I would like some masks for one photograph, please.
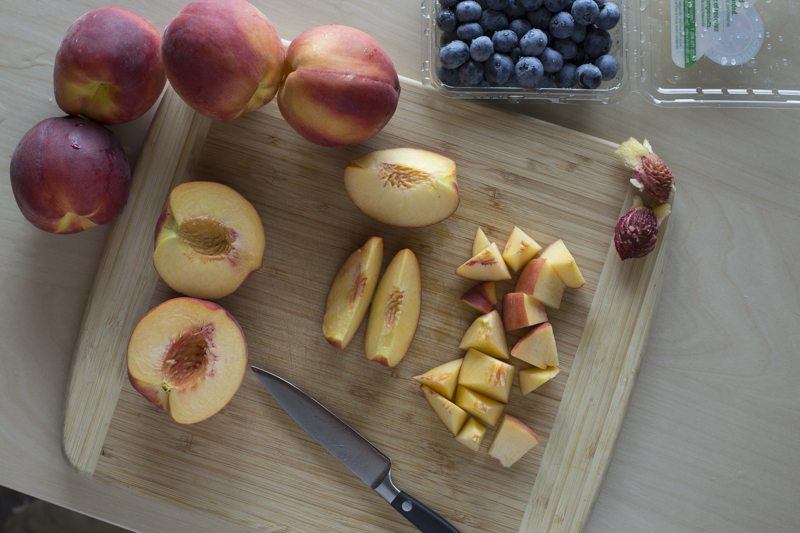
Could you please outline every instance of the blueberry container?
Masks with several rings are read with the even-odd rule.
[[[567,85],[576,78],[574,70],[545,74],[545,82],[522,87],[514,78],[502,85],[484,80],[477,86],[463,86],[475,82],[475,77],[453,75],[440,70],[440,42],[447,37],[435,22],[442,3],[456,5],[457,0],[422,0],[423,44],[423,82],[449,97],[473,99],[499,99],[513,101],[529,99],[565,103],[578,101],[613,102],[631,93],[640,93],[659,106],[759,106],[784,107],[800,105],[800,32],[793,31],[793,23],[800,20],[800,3],[795,0],[616,0],[621,12],[620,22],[611,31],[611,53],[616,59],[616,65],[602,60],[603,78],[598,86],[595,69],[580,69],[581,73],[589,73],[585,84],[562,89],[553,85]],[[556,49],[563,54],[573,55],[575,49],[566,43],[558,43]],[[499,78],[486,61],[484,71],[494,80]],[[513,42],[513,37],[503,36],[499,45],[506,47]],[[525,32],[527,25],[518,23],[509,29]],[[516,61],[521,49],[518,45],[509,55]],[[562,16],[556,24],[556,32],[564,31],[560,25]],[[494,27],[502,23],[488,17]],[[533,18],[533,27],[543,24]],[[477,0],[477,4],[486,5],[487,0]],[[590,62],[579,57],[574,62]]]

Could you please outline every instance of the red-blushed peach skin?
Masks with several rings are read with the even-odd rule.
[[[43,230],[55,233],[73,233],[113,221],[126,205],[130,183],[130,167],[120,144],[109,130],[91,121],[74,117],[49,118],[37,124],[27,132],[18,145],[11,159],[10,176],[14,196],[24,216],[33,224]]]
[[[139,117],[152,107],[164,88],[166,79],[160,53],[161,39],[159,32],[147,20],[132,12],[116,7],[106,7],[90,11],[75,21],[66,32],[55,59],[54,72],[54,89],[56,101],[61,109],[72,115],[83,115],[104,124],[115,124],[131,121]]]
[[[292,42],[287,52],[286,77],[278,95],[278,102],[281,113],[293,128],[310,141],[326,146],[338,146],[356,144],[371,138],[388,123],[396,109],[400,91],[399,79],[391,59],[372,37],[360,30],[347,26],[327,25],[306,30]]]
[[[170,23],[165,31],[162,44],[162,55],[168,78],[173,87],[186,103],[202,114],[221,120],[232,120],[267,103],[275,96],[282,78],[285,51],[274,27],[267,17],[253,5],[244,0],[197,0],[187,4]]]

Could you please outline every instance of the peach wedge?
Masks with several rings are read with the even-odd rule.
[[[488,247],[492,244],[487,237],[485,233],[482,228],[478,227],[473,242],[471,255],[474,256],[484,249]]]
[[[533,297],[524,293],[509,293],[504,296],[503,309],[503,321],[506,331],[511,331],[535,325],[541,323],[546,322],[548,319],[544,305]]]
[[[165,410],[178,423],[187,424],[199,422],[215,414],[227,404],[241,385],[247,364],[247,346],[245,338],[235,319],[216,303],[191,298],[182,297],[169,300],[155,307],[143,317],[134,329],[128,345],[127,363],[130,382],[136,390],[156,406]]]
[[[463,350],[467,350],[473,348],[497,358],[506,360],[510,358],[502,320],[498,312],[494,310],[475,319],[464,334],[460,343],[459,348]]]
[[[496,244],[493,243],[484,249],[457,268],[456,274],[467,279],[479,281],[498,281],[511,279],[511,275]]]
[[[235,291],[250,274],[261,267],[265,246],[264,228],[256,210],[246,199],[228,186],[219,183],[198,181],[180,184],[172,190],[168,198],[167,205],[157,227],[153,259],[155,267],[164,282],[177,292],[193,297],[216,299],[224,297]]]
[[[497,302],[496,288],[494,281],[487,281],[476,284],[461,296],[461,300],[472,309],[482,313],[488,313],[496,306]]]
[[[511,355],[516,358],[542,369],[559,366],[557,348],[552,326],[548,321],[539,325],[534,328],[517,342],[511,351]]]
[[[471,348],[465,356],[457,383],[500,402],[507,403],[512,385],[515,367]]]
[[[457,209],[460,200],[455,164],[451,159],[429,151],[410,148],[398,148],[373,152],[350,162],[344,172],[344,182],[347,193],[361,211],[380,222],[401,227],[421,227],[431,225],[446,219]]]
[[[464,358],[448,362],[431,369],[423,374],[414,376],[414,379],[422,385],[426,386],[450,400],[452,400],[454,392],[456,388],[458,375]]]
[[[469,416],[464,410],[446,398],[426,386],[422,386],[421,388],[428,402],[434,411],[453,435],[457,435],[459,431],[463,426]]]
[[[486,428],[475,419],[471,417],[464,425],[460,432],[455,437],[457,441],[473,451],[478,451],[485,436]]]
[[[560,369],[557,366],[544,369],[536,368],[528,368],[520,370],[519,373],[520,390],[522,395],[526,395],[534,391],[547,382],[555,378],[560,373]]]
[[[455,400],[456,405],[457,405],[482,422],[492,427],[496,425],[502,415],[505,405],[502,403],[474,391],[463,386],[459,386],[456,391]]]
[[[365,339],[366,358],[394,368],[403,358],[407,352],[415,334],[419,318],[421,285],[419,265],[415,254],[407,248],[397,253],[388,266],[379,283],[374,296],[367,325]]]
[[[351,254],[336,274],[328,294],[323,323],[323,334],[327,341],[335,347],[342,349],[347,346],[356,332],[364,317],[377,285],[383,258],[383,240],[379,237],[372,237],[360,248]]]
[[[541,258],[537,258],[530,261],[524,268],[519,277],[516,285],[515,292],[522,292],[531,295],[546,306],[557,309],[559,309],[565,286],[563,282],[559,277],[549,261]]]
[[[503,467],[509,468],[520,459],[529,451],[539,443],[539,439],[532,429],[516,418],[507,414],[503,419],[488,452],[489,456],[499,461]]]
[[[508,266],[515,272],[517,271],[530,261],[542,248],[534,239],[529,236],[518,227],[514,227],[508,239],[503,251],[502,256]]]
[[[585,280],[574,258],[567,248],[563,240],[558,240],[547,247],[540,256],[540,258],[546,259],[552,266],[561,280],[570,288],[579,288],[585,284]]]

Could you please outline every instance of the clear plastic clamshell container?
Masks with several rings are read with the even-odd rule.
[[[619,60],[619,72],[613,80],[604,82],[598,89],[528,89],[516,87],[455,87],[443,83],[437,75],[440,31],[435,22],[439,0],[422,0],[423,35],[423,81],[448,96],[459,98],[516,100],[531,99],[565,102],[580,101],[612,102],[631,92],[640,92],[658,105],[677,106],[699,105],[712,106],[800,106],[800,32],[795,31],[793,24],[800,22],[800,0],[616,0],[622,11],[620,23],[610,32],[613,40],[611,52]]]

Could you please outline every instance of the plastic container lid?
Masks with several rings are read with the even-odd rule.
[[[611,32],[613,41],[612,53],[619,58],[620,72],[616,78],[597,89],[528,89],[505,87],[451,87],[441,82],[436,74],[440,32],[435,23],[438,0],[422,0],[424,41],[423,81],[449,96],[460,98],[504,99],[508,100],[539,99],[561,102],[581,100],[612,102],[633,91],[649,96],[656,105],[677,106],[800,106],[800,32],[794,31],[792,23],[800,20],[800,1],[789,0],[616,0],[624,12],[620,25]]]

